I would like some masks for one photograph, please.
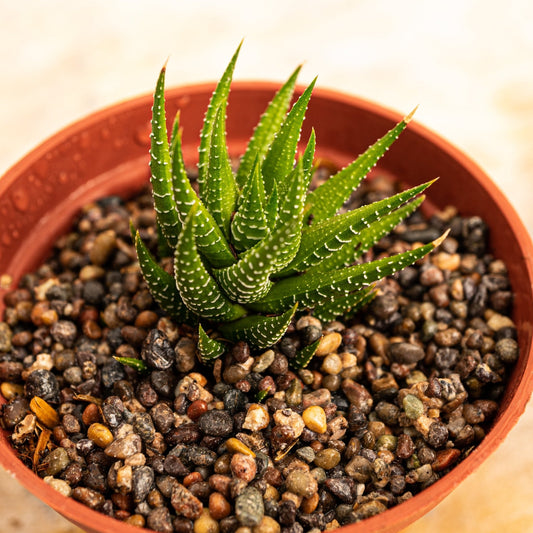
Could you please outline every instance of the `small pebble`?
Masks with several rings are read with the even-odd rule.
[[[47,476],[43,478],[43,481],[49,485],[61,494],[66,497],[70,497],[72,493],[72,489],[69,484],[65,480],[57,479],[51,476]]]
[[[319,406],[311,406],[304,410],[302,417],[305,424],[309,429],[317,433],[321,434],[326,432],[327,428],[327,421],[325,412],[323,408]]]
[[[225,497],[219,492],[212,492],[209,497],[209,511],[212,518],[216,520],[220,520],[228,516],[231,512],[231,506]]]
[[[238,453],[251,456],[252,457],[256,457],[256,454],[247,446],[243,442],[236,438],[232,437],[226,441],[226,446],[229,452]]]
[[[142,441],[140,436],[134,433],[131,433],[123,437],[117,439],[107,446],[104,451],[106,455],[119,459],[125,459],[130,456],[142,451]]]
[[[281,529],[279,523],[275,521],[272,517],[268,516],[264,516],[260,523],[256,526],[252,528],[252,533],[280,533]]]
[[[205,434],[217,437],[222,437],[230,435],[233,429],[233,420],[231,416],[227,411],[221,410],[211,410],[202,415],[198,420],[198,427]]]
[[[247,483],[249,483],[256,477],[257,468],[255,460],[252,456],[239,453],[235,453],[232,458],[230,465],[233,475],[239,479],[241,479]]]
[[[114,438],[112,433],[107,427],[102,424],[98,423],[94,423],[90,425],[87,431],[88,438],[98,446],[102,448],[106,448],[108,446],[113,442]]]
[[[50,452],[46,459],[47,468],[46,469],[46,474],[49,476],[54,476],[65,469],[69,465],[70,461],[67,451],[62,447],[58,447]]]
[[[189,490],[177,482],[173,487],[172,491],[171,500],[172,507],[173,507],[177,514],[193,520],[199,518],[203,510],[203,506],[200,500],[193,495]]]
[[[393,361],[402,364],[410,364],[418,362],[425,357],[424,350],[419,346],[414,344],[403,342],[389,344],[388,352],[389,356]]]
[[[334,352],[338,349],[342,342],[342,335],[337,332],[333,332],[327,334],[322,337],[320,341],[317,349],[315,353],[316,356],[321,357],[329,354]]]
[[[336,353],[330,353],[325,357],[321,366],[321,370],[327,374],[334,375],[339,374],[343,369],[343,363],[341,357]]]
[[[311,473],[304,470],[296,469],[289,473],[285,482],[285,485],[288,490],[303,497],[310,497],[318,491],[318,483]]]
[[[329,470],[337,466],[340,462],[341,458],[341,454],[336,450],[332,448],[325,448],[325,449],[318,451],[314,460],[314,464],[319,467],[323,468],[325,470]]]
[[[261,522],[264,516],[264,507],[262,495],[255,487],[246,487],[237,497],[235,501],[235,514],[240,524],[244,526],[251,527],[258,526]]]
[[[264,405],[258,404],[252,404],[248,409],[244,422],[242,427],[251,431],[258,431],[263,429],[267,427],[270,421],[270,417],[267,409]]]
[[[211,516],[210,509],[204,508],[199,518],[194,521],[194,533],[219,533],[220,529],[219,524],[215,518]]]
[[[268,369],[270,365],[274,362],[275,356],[275,352],[272,350],[268,350],[256,358],[253,368],[252,367],[253,371],[259,373],[263,372]]]

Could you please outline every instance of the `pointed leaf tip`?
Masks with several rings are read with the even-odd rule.
[[[407,124],[411,121],[413,117],[419,106],[418,104],[409,114],[404,117],[403,122]]]
[[[448,228],[443,234],[432,242],[432,243],[435,249],[436,248],[442,244],[442,243],[447,237],[450,232],[450,228]]]

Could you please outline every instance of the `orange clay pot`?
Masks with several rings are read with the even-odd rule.
[[[106,109],[68,127],[42,144],[7,172],[0,180],[0,274],[4,286],[7,276],[11,276],[13,288],[24,273],[38,266],[45,257],[57,237],[68,229],[73,217],[82,205],[109,194],[130,195],[149,179],[148,160],[151,96],[144,96]],[[381,168],[398,176],[405,185],[412,186],[436,177],[441,179],[429,189],[425,205],[430,211],[450,205],[456,206],[462,215],[480,215],[490,226],[490,243],[494,255],[505,260],[515,295],[514,320],[518,329],[520,357],[513,372],[493,427],[479,446],[447,475],[415,497],[377,516],[339,529],[344,533],[399,531],[432,508],[469,475],[498,447],[522,413],[532,390],[533,358],[531,354],[533,318],[532,265],[533,248],[528,233],[507,200],[479,167],[448,143],[418,124],[412,122],[380,163]],[[315,127],[318,140],[318,156],[340,165],[346,164],[395,124],[401,116],[371,103],[331,91],[316,89],[309,108],[303,138],[307,138],[311,126]],[[8,434],[3,431],[0,435],[0,463],[29,490],[72,522],[91,533],[139,533],[138,529],[105,516],[61,495],[46,484],[19,461],[11,447]],[[262,111],[278,86],[271,83],[241,83],[233,84],[228,115],[228,140],[232,156],[241,153]],[[167,92],[167,113],[170,118],[180,107],[185,159],[190,163],[194,162],[205,108],[214,86],[209,84],[174,89]],[[3,286],[0,296],[7,290]]]

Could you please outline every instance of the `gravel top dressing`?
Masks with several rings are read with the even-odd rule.
[[[6,310],[0,326],[0,389],[6,401],[1,418],[22,461],[59,492],[129,524],[167,533],[297,533],[327,530],[370,517],[408,499],[439,479],[471,452],[489,430],[511,368],[518,357],[516,330],[510,317],[512,297],[505,264],[487,249],[487,226],[478,217],[460,218],[451,207],[428,220],[416,213],[365,255],[366,260],[404,251],[435,239],[450,227],[450,235],[431,255],[378,284],[378,294],[363,311],[339,321],[324,323],[304,313],[297,316],[282,339],[270,349],[255,351],[241,340],[209,367],[198,363],[196,330],[173,322],[155,304],[142,278],[130,236],[130,218],[149,248],[157,249],[157,234],[150,192],[144,191],[126,203],[112,196],[85,207],[69,233],[59,239],[49,260],[5,297]],[[396,193],[393,181],[377,172],[351,199],[349,209]],[[320,339],[317,353],[306,369],[297,370],[291,363],[299,351]],[[114,356],[140,360],[139,370],[120,364]],[[328,172],[319,168],[314,181],[324,180]]]

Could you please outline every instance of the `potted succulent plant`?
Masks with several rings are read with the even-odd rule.
[[[46,483],[17,458],[9,431],[2,432],[0,459],[4,467],[52,507],[89,532],[134,531],[133,525],[164,531],[230,531],[242,526],[257,531],[302,531],[347,525],[345,531],[398,531],[435,505],[491,453],[516,421],[530,395],[532,295],[529,237],[504,197],[477,167],[434,134],[375,105],[329,91],[295,89],[299,98],[288,112],[299,68],[277,92],[250,139],[255,120],[275,92],[273,84],[234,84],[228,95],[238,50],[214,91],[206,85],[164,91],[164,68],[155,91],[150,127],[149,98],[141,98],[98,113],[53,137],[13,168],[0,180],[0,215],[3,229],[0,271],[6,314],[1,336],[3,393],[10,402],[3,418],[19,438],[14,444],[33,455],[26,459]],[[112,199],[88,214],[65,241],[68,248],[15,292],[16,282],[38,266],[84,204],[112,195],[131,197],[147,181],[147,145],[156,222],[149,225],[138,212],[132,218],[132,245]],[[494,260],[486,255],[479,240],[469,241],[462,274],[452,239],[440,256],[425,257],[446,239],[447,222],[482,237],[486,226],[475,216],[487,221]],[[379,158],[381,170],[400,179],[403,190],[385,196],[378,187],[344,213],[349,197]],[[415,217],[409,243],[401,228],[390,247],[370,249],[420,206],[423,193],[437,175],[424,206],[427,218],[434,215],[434,227]],[[505,364],[516,360],[520,352],[497,411],[495,401]],[[510,296],[504,259],[515,295],[513,320],[504,316]],[[200,141],[198,176],[190,176],[198,157],[195,138],[208,100]],[[375,282],[417,262],[403,277],[375,287]],[[341,168],[322,184],[316,166]],[[134,287],[129,297],[112,293],[127,278]],[[315,148],[315,132],[301,127],[306,113],[320,140]],[[356,313],[378,293],[365,319]],[[441,310],[424,319],[424,301]],[[438,211],[452,204],[465,219]],[[69,261],[70,243],[85,251]],[[169,139],[165,117],[176,116]],[[88,231],[92,223],[105,229],[99,236]],[[452,313],[442,291],[452,291]],[[50,272],[64,262],[68,273]],[[469,312],[485,294],[484,306]],[[228,100],[234,112],[225,119]],[[13,401],[24,390],[28,399]],[[313,192],[306,193],[315,172]],[[67,284],[73,296],[61,295]],[[111,293],[97,295],[105,284]],[[81,337],[68,336],[79,327]]]

